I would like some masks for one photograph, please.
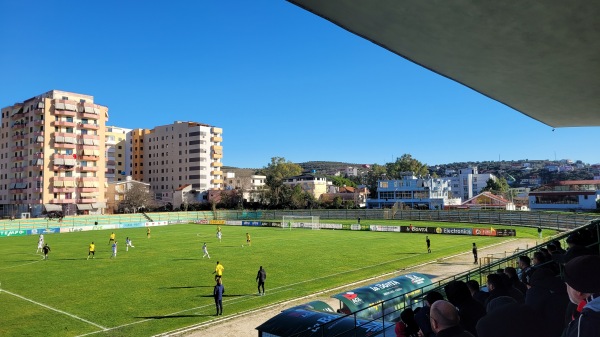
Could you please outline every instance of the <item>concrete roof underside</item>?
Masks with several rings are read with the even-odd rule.
[[[583,0],[507,1],[437,1],[375,0],[371,1],[345,0],[288,0],[293,3],[404,58],[473,89],[534,119],[553,127],[600,126],[600,2]]]

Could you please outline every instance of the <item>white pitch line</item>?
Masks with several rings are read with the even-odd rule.
[[[40,262],[44,260],[41,259],[39,260],[35,260],[37,261],[30,262],[23,264],[17,265],[1,268],[0,269],[1,270],[2,270],[18,267],[27,265]]]
[[[95,323],[77,316],[66,312],[35,301],[22,296],[11,292],[4,289],[2,289],[3,292],[14,296],[32,303],[43,307],[51,310],[68,316],[75,319],[79,320],[97,327],[103,330],[104,331],[108,330],[107,328]]]

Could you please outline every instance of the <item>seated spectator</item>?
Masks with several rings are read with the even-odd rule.
[[[486,311],[483,305],[475,300],[471,295],[469,289],[464,281],[451,281],[446,284],[444,288],[448,301],[454,305],[459,312],[460,320],[460,326],[474,335],[477,335],[475,326],[478,320],[486,314]]]
[[[572,321],[568,326],[564,335],[568,337],[575,337],[600,336],[600,256],[596,255],[588,255],[575,258],[565,265],[564,276],[568,295],[571,302],[575,304],[585,301],[585,304],[578,319]]]
[[[431,291],[426,294],[424,304],[425,304],[415,315],[415,319],[418,325],[420,330],[420,334],[424,337],[435,337],[435,333],[433,331],[431,327],[429,316],[430,308],[436,301],[443,300],[443,296],[438,292],[435,291]]]
[[[438,300],[431,306],[430,313],[430,318],[431,326],[437,337],[474,337],[472,334],[462,328],[459,324],[460,320],[458,311],[451,303],[444,300]]]
[[[566,251],[563,249],[559,240],[553,240],[552,243],[556,248],[558,254],[564,254]]]
[[[486,308],[486,311],[488,314],[498,309],[511,304],[518,304],[518,302],[513,298],[509,296],[500,296],[496,298],[495,298],[489,302]]]
[[[529,279],[533,271],[531,267],[531,259],[526,255],[521,255],[518,260],[518,264],[520,271],[520,280],[525,284],[529,284]]]
[[[411,308],[407,308],[401,312],[399,320],[396,324],[395,331],[396,337],[418,337],[419,327],[415,319],[415,314]]]
[[[543,324],[540,328],[544,331],[544,336],[553,337],[560,337],[564,329],[564,319],[567,306],[569,300],[564,282],[558,277],[548,268],[539,268],[532,275],[530,281],[530,287],[526,293],[525,303],[533,309],[540,318]]]
[[[519,290],[522,294],[526,293],[527,289],[526,285],[522,282],[520,281],[515,268],[513,267],[505,267],[504,272],[509,278],[511,282],[511,286]]]
[[[524,302],[524,297],[517,289],[507,287],[505,282],[502,276],[498,274],[489,274],[487,277],[487,284],[490,294],[486,301],[485,305],[487,306],[490,301],[497,297],[504,296],[508,296],[513,297],[516,301],[520,303]]]
[[[468,287],[472,297],[478,302],[484,306],[487,298],[490,294],[481,290],[479,284],[476,280],[470,280],[466,282],[467,287]]]
[[[546,337],[541,329],[541,322],[533,309],[524,304],[512,303],[503,303],[503,305],[498,306],[489,311],[486,316],[480,319],[476,327],[478,333],[478,337]],[[500,301],[499,297],[497,300]]]

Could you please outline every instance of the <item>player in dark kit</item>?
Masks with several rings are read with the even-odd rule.
[[[430,244],[430,238],[429,240],[428,236],[426,236],[426,242],[428,253],[431,253]]]
[[[478,262],[477,248],[476,243],[473,243],[472,251],[474,259],[474,264],[477,264]]]

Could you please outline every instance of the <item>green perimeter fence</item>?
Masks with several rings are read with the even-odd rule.
[[[360,220],[398,220],[490,224],[498,225],[539,227],[566,231],[582,226],[597,217],[589,214],[541,212],[507,211],[434,210],[430,211],[379,209],[360,209],[358,210],[304,210],[284,211],[280,210],[234,211],[225,210],[221,211],[143,213],[129,214],[66,216],[60,223],[56,220],[49,220],[45,218],[32,218],[9,220],[0,220],[0,229],[4,230],[44,228],[49,227],[78,226],[137,222],[158,221],[166,221],[172,223],[181,223],[200,220],[262,220],[279,221],[284,215],[307,216],[317,216],[321,219],[338,219],[355,220],[357,224]]]

